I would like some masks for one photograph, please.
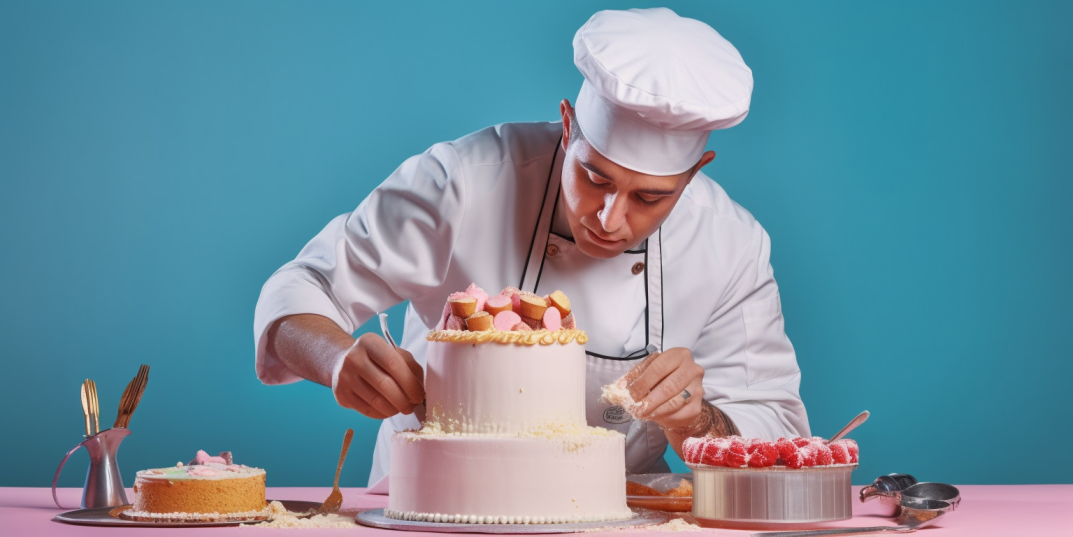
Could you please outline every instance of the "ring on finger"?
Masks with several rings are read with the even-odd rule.
[[[683,399],[687,400],[691,397],[691,393],[686,389],[682,389],[684,390],[680,394]]]

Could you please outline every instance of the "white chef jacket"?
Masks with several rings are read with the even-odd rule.
[[[302,313],[322,314],[350,333],[380,311],[409,299],[401,345],[424,367],[428,333],[440,318],[447,295],[476,282],[492,294],[509,285],[544,294],[560,288],[570,297],[579,327],[587,331],[587,415],[589,424],[621,430],[627,437],[627,472],[662,471],[667,440],[660,429],[647,422],[634,423],[599,400],[599,386],[618,377],[639,361],[650,343],[661,349],[686,347],[704,370],[705,399],[730,416],[744,437],[810,436],[807,414],[799,395],[800,373],[792,345],[785,333],[778,290],[769,261],[771,241],[760,224],[702,172],[695,176],[660,229],[640,245],[611,260],[590,259],[575,248],[570,238],[551,232],[563,159],[560,122],[501,124],[450,142],[440,143],[404,162],[352,212],[335,218],[264,285],[255,312],[256,372],[266,385],[302,380],[266,349],[267,327],[283,316]],[[400,415],[383,421],[375,449],[370,485],[388,472],[391,433],[419,426],[415,417]]]

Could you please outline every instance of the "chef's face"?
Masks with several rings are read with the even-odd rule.
[[[687,185],[698,170],[716,157],[713,151],[706,152],[694,167],[681,174],[669,176],[648,175],[620,166],[603,156],[584,140],[584,136],[575,126],[576,121],[572,107],[566,99],[560,104],[563,121],[563,144],[566,151],[562,173],[562,203],[560,207],[565,213],[576,244],[580,250],[591,257],[600,258],[614,257],[635,246],[656,231],[670,213]]]

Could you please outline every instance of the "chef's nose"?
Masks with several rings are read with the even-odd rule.
[[[625,224],[626,204],[626,197],[617,192],[605,195],[604,202],[604,206],[598,214],[599,219],[604,232],[609,233],[614,233]]]

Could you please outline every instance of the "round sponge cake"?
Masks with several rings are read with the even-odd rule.
[[[144,470],[137,472],[134,487],[135,498],[133,508],[125,513],[127,516],[172,519],[198,519],[249,518],[266,514],[265,478],[267,474],[263,469],[218,462],[207,462],[203,464],[178,465],[173,467]]]

